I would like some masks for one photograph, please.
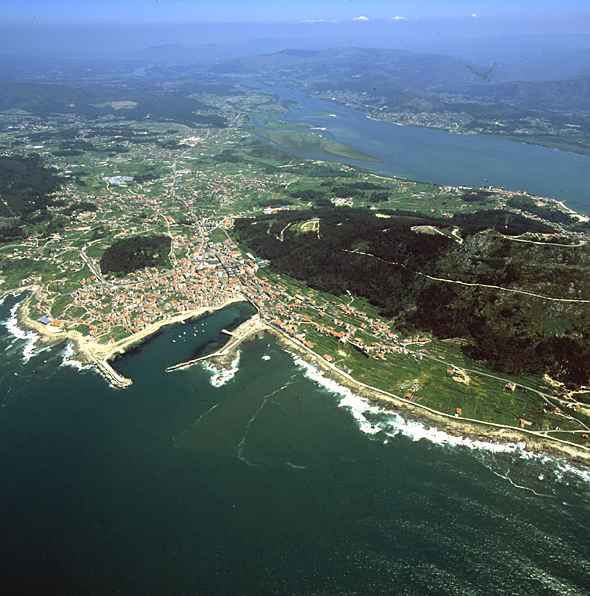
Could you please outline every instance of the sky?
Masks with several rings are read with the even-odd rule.
[[[41,23],[119,22],[124,23],[169,22],[275,22],[352,21],[360,24],[376,20],[389,20],[395,25],[418,19],[463,18],[483,19],[514,18],[532,19],[539,18],[575,19],[581,13],[590,13],[590,0],[0,0],[0,22]]]

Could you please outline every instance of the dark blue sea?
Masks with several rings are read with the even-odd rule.
[[[567,595],[590,594],[590,473],[561,460],[530,455],[518,445],[497,446],[452,438],[441,431],[372,405],[330,381],[265,336],[243,345],[227,371],[199,366],[172,374],[163,372],[167,366],[186,359],[217,339],[221,329],[245,314],[244,306],[236,305],[193,323],[171,327],[116,363],[121,372],[135,380],[130,390],[113,390],[92,370],[81,369],[67,344],[47,348],[15,326],[15,299],[9,297],[0,308],[0,510],[2,514],[0,560],[3,594],[254,596],[277,595],[488,595],[492,594]]]

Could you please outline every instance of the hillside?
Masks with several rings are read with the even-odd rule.
[[[408,89],[421,90],[432,87],[447,87],[474,82],[477,78],[462,61],[451,57],[428,54],[413,53],[401,50],[352,48],[337,48],[317,51],[289,49],[269,54],[238,59],[222,63],[212,69],[215,73],[232,74],[253,74],[257,73],[294,79],[306,80],[310,83],[318,83],[323,80],[327,82],[336,82],[342,78],[352,84],[385,81],[391,87],[395,87],[400,90]]]
[[[477,97],[486,98],[495,102],[506,102],[532,109],[562,110],[569,111],[590,111],[590,76],[568,80],[548,81],[541,82],[535,81],[518,81],[470,87],[470,94]]]
[[[530,372],[547,373],[574,386],[590,381],[590,305],[582,299],[590,294],[590,251],[585,245],[576,248],[555,246],[560,239],[544,224],[502,211],[487,211],[440,220],[407,213],[383,212],[378,214],[356,209],[320,209],[306,212],[238,221],[236,228],[238,239],[259,255],[271,261],[273,269],[303,281],[312,287],[338,295],[350,294],[367,299],[387,317],[394,318],[407,329],[427,331],[440,338],[461,338],[466,340],[465,353],[500,370],[512,373]],[[543,238],[540,244],[522,241],[522,233],[528,238]]]

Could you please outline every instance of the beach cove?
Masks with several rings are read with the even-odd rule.
[[[221,384],[213,384],[214,373],[200,365],[169,375],[164,368],[185,360],[214,339],[229,321],[220,311],[206,317],[163,328],[155,338],[117,360],[118,371],[135,382],[124,391],[113,391],[93,370],[75,370],[63,346],[38,345],[25,363],[22,356],[28,340],[17,338],[0,323],[0,347],[5,355],[0,374],[3,389],[0,419],[3,444],[0,460],[13,479],[1,496],[3,507],[11,512],[3,546],[10,551],[11,573],[27,577],[30,585],[58,579],[59,568],[66,565],[71,586],[114,586],[130,595],[156,591],[223,593],[239,581],[245,594],[276,594],[285,580],[298,590],[363,591],[369,573],[376,593],[384,593],[394,580],[425,588],[451,575],[460,589],[503,590],[538,589],[533,570],[543,565],[546,580],[573,593],[583,591],[590,545],[578,522],[590,517],[587,473],[560,459],[532,452],[513,442],[500,443],[454,436],[426,422],[378,406],[287,351],[270,335],[241,344],[239,362]],[[101,568],[90,567],[91,558],[73,556],[81,543],[101,556]],[[466,558],[490,571],[476,576],[457,562]],[[8,321],[15,301],[9,298],[0,308],[0,321]],[[451,524],[460,508],[460,525]]]
[[[30,318],[28,312],[28,303],[35,290],[32,286],[29,296],[13,306],[13,314],[23,327],[38,335],[42,343],[57,344],[69,341],[74,348],[75,357],[82,367],[93,367],[113,389],[128,389],[133,383],[133,379],[120,372],[113,362],[136,350],[141,350],[144,343],[153,339],[166,327],[181,327],[215,313],[231,312],[232,304],[242,308],[237,318],[232,319],[231,332],[224,328],[215,340],[206,345],[197,355],[171,364],[165,368],[165,373],[171,373],[213,363],[213,369],[224,378],[224,370],[232,370],[233,358],[243,343],[266,332],[276,337],[287,352],[297,354],[302,358],[301,362],[322,371],[330,379],[354,392],[355,397],[366,399],[392,412],[401,411],[418,421],[428,421],[453,436],[471,440],[513,445],[533,453],[553,453],[584,465],[590,464],[590,449],[582,445],[513,426],[500,425],[443,413],[406,399],[401,396],[362,383],[273,324],[261,320],[255,309],[242,298],[229,300],[217,307],[206,307],[167,317],[116,343],[102,344],[92,340],[75,331],[69,332],[51,328]]]

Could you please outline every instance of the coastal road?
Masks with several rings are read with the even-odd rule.
[[[323,358],[296,338],[268,321],[267,326],[300,350],[308,354],[324,368],[332,371],[342,378],[363,389],[367,390],[372,394],[384,401],[396,404],[404,404],[412,408],[424,411],[439,417],[456,422],[460,421],[494,429],[516,432],[520,435],[527,435],[539,438],[546,438],[566,446],[589,451],[587,447],[549,435],[545,431],[529,430],[514,426],[506,425],[459,416],[448,414],[406,399],[400,396],[364,383],[356,379],[349,374]],[[586,427],[579,420],[573,419],[583,427]],[[536,393],[543,395],[543,393],[530,389]],[[473,371],[480,375],[478,371]]]

